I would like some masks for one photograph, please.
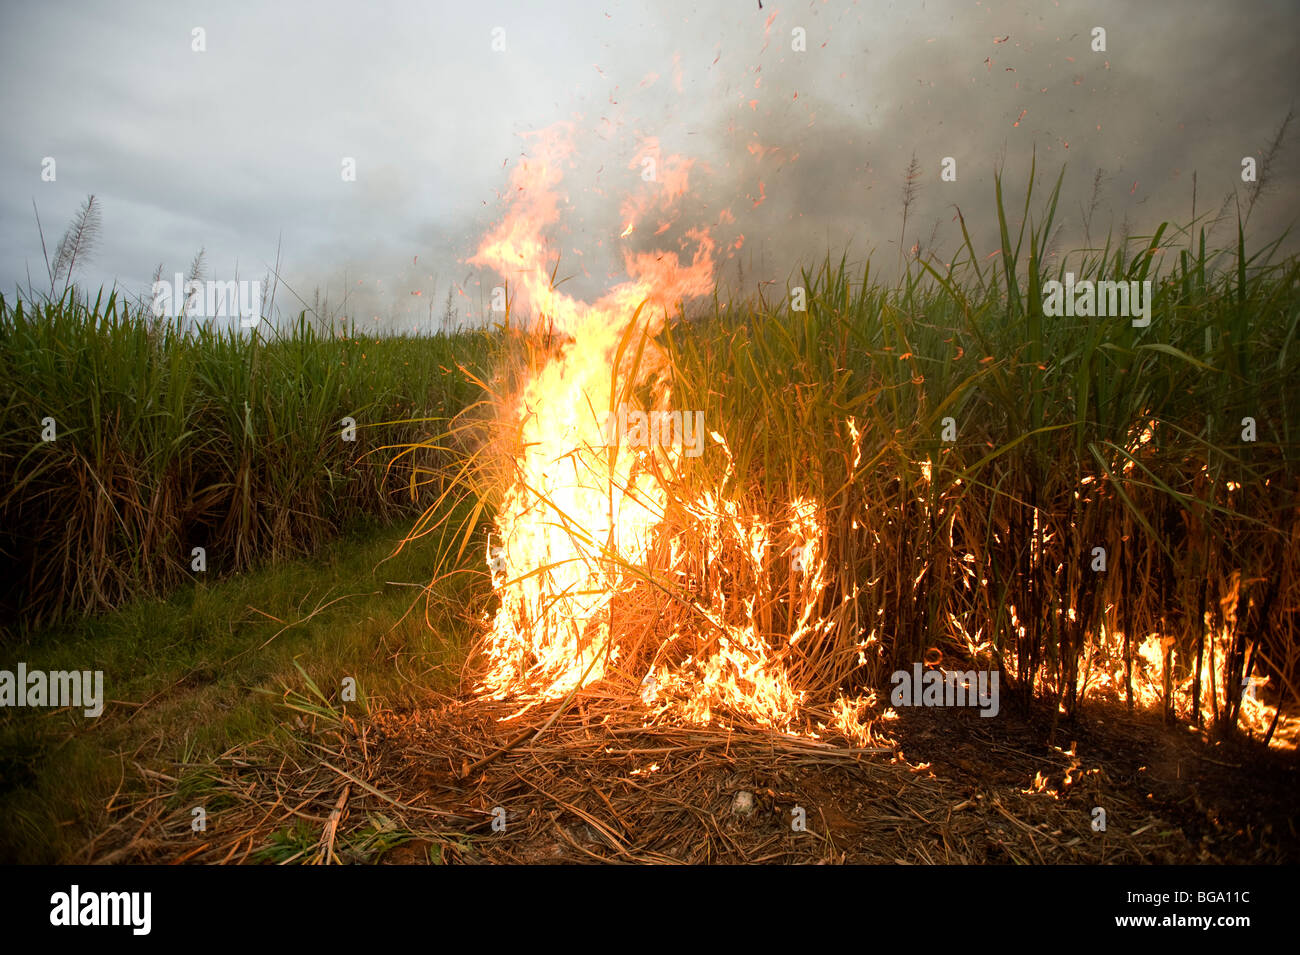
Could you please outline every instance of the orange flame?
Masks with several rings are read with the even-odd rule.
[[[561,124],[534,135],[531,155],[512,172],[505,217],[483,240],[471,262],[497,270],[513,285],[516,309],[562,333],[562,344],[531,368],[518,394],[505,402],[499,412],[512,440],[511,464],[487,557],[500,603],[486,641],[487,668],[479,690],[501,697],[554,698],[597,680],[629,677],[651,712],[704,723],[725,712],[786,729],[803,701],[783,663],[801,641],[818,642],[828,626],[820,602],[828,585],[822,516],[814,501],[794,501],[786,519],[773,523],[746,513],[716,490],[689,497],[681,495],[684,449],[668,441],[652,446],[607,428],[607,413],[622,409],[637,385],[653,382],[655,413],[671,422],[665,362],[654,338],[677,303],[713,291],[716,243],[703,227],[683,230],[682,248],[693,249],[688,259],[671,250],[621,252],[627,279],[589,303],[552,288],[545,235],[559,218],[562,170],[573,154],[572,125]],[[657,168],[622,205],[628,235],[639,218],[656,208],[670,221],[675,201],[688,193],[691,160],[660,153],[658,141],[646,140],[631,169],[651,168],[640,161],[649,156]],[[696,598],[664,600],[665,580],[693,576],[699,583]],[[778,598],[788,602],[791,632],[774,635],[770,609]],[[735,583],[729,575],[702,573],[706,562],[723,554],[736,565]],[[711,431],[714,452],[725,454],[732,474],[731,453],[723,437]],[[787,581],[780,597],[770,592],[778,576]]]
[[[611,408],[611,376],[620,342],[639,331],[648,340],[661,328],[668,308],[681,300],[708,292],[713,285],[713,240],[701,229],[686,232],[696,251],[684,264],[675,252],[623,252],[624,267],[630,278],[590,304],[554,290],[547,269],[545,230],[558,220],[562,167],[572,153],[572,126],[561,124],[537,134],[532,156],[513,171],[507,215],[484,239],[471,263],[489,266],[515,282],[519,304],[535,321],[547,316],[570,340],[533,375],[506,416],[519,435],[514,475],[497,516],[499,543],[489,554],[501,599],[487,650],[491,666],[483,688],[500,693],[534,688],[545,695],[602,677],[610,650],[608,625],[596,621],[622,586],[629,569],[643,561],[666,504],[663,490],[644,466],[642,449],[608,446],[600,411]],[[689,164],[667,158],[669,191],[684,192]],[[656,368],[653,349],[635,374],[641,381]],[[639,209],[650,206],[655,196],[630,199]]]

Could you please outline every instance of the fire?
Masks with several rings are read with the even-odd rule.
[[[573,126],[561,124],[532,136],[528,158],[513,169],[504,214],[469,261],[503,275],[514,294],[508,298],[532,326],[521,376],[497,396],[499,470],[492,469],[494,520],[487,556],[499,605],[488,623],[480,693],[526,701],[558,699],[591,684],[645,707],[648,718],[701,723],[737,720],[785,731],[830,729],[859,746],[872,742],[873,696],[849,696],[850,681],[879,661],[883,619],[866,631],[856,609],[861,585],[840,573],[844,539],[831,540],[827,502],[808,497],[767,498],[731,482],[738,470],[726,438],[697,411],[672,408],[672,368],[656,339],[673,310],[687,300],[714,292],[717,255],[744,243],[678,222],[679,200],[690,194],[693,163],[646,139],[629,169],[653,170],[617,208],[625,238],[644,221],[675,225],[676,247],[644,252],[616,243],[626,278],[590,302],[558,290],[548,234],[560,223],[564,172],[574,157]],[[1099,693],[1153,707],[1169,702],[1182,719],[1191,719],[1189,691],[1196,667],[1180,657],[1171,638],[1155,633],[1119,634],[1106,621],[1083,649],[1080,697]],[[1262,732],[1277,712],[1254,692],[1273,690],[1256,671],[1245,687],[1219,687],[1200,704],[1215,719],[1234,695],[1248,727]],[[1158,444],[1158,423],[1145,418],[1130,436],[1129,457],[1139,458]],[[855,474],[863,459],[863,429],[849,416],[844,423],[845,455]],[[951,612],[952,629],[975,659],[989,654],[992,635],[978,631],[971,635]],[[1226,628],[1206,641],[1207,667],[1226,659],[1233,637]],[[1007,603],[1011,634],[1022,638],[1033,623]],[[917,463],[923,486],[937,480],[929,460]],[[1048,544],[1052,537],[1034,513],[1034,534]],[[734,216],[722,209],[714,228],[735,225]],[[706,467],[696,460],[705,447],[713,456]]]
[[[628,279],[589,303],[552,288],[545,233],[559,220],[562,173],[573,152],[572,126],[562,124],[535,135],[530,157],[513,171],[504,219],[485,237],[471,263],[493,268],[512,283],[514,308],[530,316],[533,327],[559,331],[560,346],[530,363],[519,391],[500,402],[499,420],[511,450],[487,557],[500,604],[489,626],[481,691],[499,697],[558,699],[577,687],[604,680],[640,698],[651,714],[705,723],[725,715],[787,729],[805,696],[793,684],[787,663],[826,627],[819,608],[828,581],[821,514],[815,501],[795,500],[783,520],[762,521],[717,489],[691,494],[683,491],[688,455],[671,443],[622,440],[622,430],[605,427],[610,412],[622,413],[647,386],[660,420],[670,420],[670,370],[654,340],[673,307],[714,290],[715,241],[704,228],[686,229],[679,251],[621,252]],[[651,140],[642,153],[652,153],[663,176],[646,181],[622,206],[628,236],[636,219],[657,207],[666,218],[689,188],[690,160],[659,154],[659,144]],[[713,451],[731,460],[725,438],[712,431]],[[780,602],[789,633],[779,632],[772,615]]]
[[[472,261],[514,278],[519,303],[539,321],[545,315],[570,340],[535,372],[506,416],[518,432],[515,472],[497,518],[500,544],[491,556],[502,602],[493,626],[489,656],[492,666],[484,686],[497,690],[518,689],[521,682],[550,692],[602,677],[614,657],[605,617],[611,601],[646,555],[667,500],[638,448],[606,448],[600,412],[611,408],[611,375],[617,380],[616,355],[634,338],[649,340],[661,328],[667,308],[677,301],[709,291],[713,277],[713,242],[705,232],[690,233],[696,246],[693,258],[684,264],[675,253],[624,253],[624,266],[631,277],[592,304],[553,290],[547,270],[544,230],[559,219],[557,188],[572,148],[571,129],[563,124],[538,136],[534,155],[513,173],[509,214],[483,242]],[[629,374],[637,384],[655,370],[657,356],[654,352]]]
[[[1081,694],[1085,698],[1106,698],[1122,701],[1131,696],[1136,707],[1154,712],[1167,707],[1183,722],[1196,722],[1199,716],[1193,706],[1196,660],[1186,658],[1175,648],[1175,638],[1152,632],[1131,641],[1131,655],[1126,655],[1126,634],[1112,630],[1103,622],[1084,655]],[[1270,677],[1249,674],[1241,687],[1229,688],[1207,677],[1201,691],[1199,722],[1211,726],[1228,710],[1230,694],[1241,708],[1236,722],[1254,738],[1262,738],[1278,715],[1277,706],[1261,700],[1257,691],[1270,685]],[[1208,669],[1226,657],[1234,640],[1226,625],[1206,634],[1204,665]],[[1279,718],[1273,745],[1293,748],[1294,721]],[[1049,679],[1040,679],[1040,692],[1049,693],[1055,688]]]

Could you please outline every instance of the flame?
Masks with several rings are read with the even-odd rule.
[[[1195,658],[1185,658],[1172,636],[1152,632],[1139,639],[1128,639],[1123,632],[1112,630],[1103,622],[1084,655],[1081,694],[1085,698],[1127,699],[1130,693],[1137,708],[1154,711],[1168,707],[1182,722],[1191,723],[1199,718],[1194,708]],[[1277,718],[1274,747],[1295,749],[1296,720],[1278,717],[1278,707],[1263,700],[1257,691],[1270,686],[1270,677],[1248,674],[1242,686],[1230,688],[1207,677],[1202,684],[1199,721],[1209,727],[1228,710],[1230,694],[1241,708],[1236,720],[1245,731],[1257,739],[1263,737]],[[1222,662],[1234,642],[1229,623],[1223,623],[1215,634],[1207,632],[1204,663],[1207,668]],[[1039,689],[1046,693],[1055,689],[1051,679],[1039,679]],[[1232,581],[1228,603],[1235,603],[1237,580]],[[1126,655],[1126,646],[1131,647],[1131,656]],[[1204,621],[1208,628],[1210,615]]]
[[[497,517],[500,545],[490,556],[502,603],[494,621],[488,652],[492,666],[483,686],[502,692],[530,684],[547,693],[601,677],[612,658],[607,623],[596,622],[624,584],[628,569],[643,562],[667,501],[636,448],[607,448],[599,410],[610,407],[611,374],[620,342],[635,332],[652,339],[672,303],[710,290],[713,276],[713,241],[702,230],[687,233],[697,248],[686,264],[674,253],[623,253],[628,279],[591,304],[553,290],[546,267],[545,229],[558,221],[562,166],[572,153],[572,127],[562,123],[537,135],[533,155],[512,173],[508,215],[483,241],[471,263],[489,266],[515,280],[519,304],[538,319],[544,316],[570,338],[560,352],[536,370],[505,417],[519,430],[515,472]],[[635,371],[639,381],[656,369],[656,353]]]
[[[726,715],[787,729],[806,695],[794,686],[787,666],[803,640],[817,642],[829,627],[820,610],[827,583],[824,518],[816,501],[795,500],[783,518],[766,521],[719,492],[734,471],[724,436],[712,431],[712,453],[726,455],[727,474],[716,488],[685,493],[686,460],[682,446],[663,441],[624,440],[621,429],[608,427],[608,413],[637,405],[629,396],[649,384],[656,420],[672,421],[667,363],[654,340],[671,308],[714,289],[715,241],[705,228],[685,228],[679,251],[621,252],[627,279],[590,303],[554,289],[545,234],[559,219],[563,171],[573,155],[573,126],[565,122],[533,135],[529,157],[513,169],[503,219],[485,236],[471,262],[500,272],[512,286],[515,311],[561,334],[561,345],[530,363],[518,392],[499,403],[499,419],[511,450],[487,557],[500,605],[490,622],[480,691],[500,698],[553,699],[600,680],[623,683],[655,715],[704,724]],[[657,140],[646,140],[630,168],[642,169],[642,157],[654,157],[656,169],[621,206],[628,236],[637,220],[656,208],[670,222],[677,200],[688,193],[692,160],[661,154]],[[787,607],[788,634],[773,622],[773,606]],[[844,709],[841,718],[859,737],[864,730]],[[731,573],[715,572],[723,561]]]

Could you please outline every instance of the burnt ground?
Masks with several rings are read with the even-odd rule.
[[[1023,785],[1040,772],[1056,785],[1073,763],[1100,770],[1107,790],[1123,795],[1125,805],[1136,797],[1148,814],[1175,828],[1187,848],[1171,861],[1240,863],[1259,862],[1294,862],[1300,860],[1300,831],[1296,818],[1300,755],[1295,751],[1265,750],[1259,742],[1242,737],[1212,742],[1187,724],[1166,726],[1158,714],[1130,710],[1123,704],[1089,701],[1075,720],[1062,720],[1052,732],[1049,713],[1035,712],[1031,720],[1011,707],[994,719],[982,719],[975,712],[938,708],[904,708],[891,730],[908,761],[929,763],[935,776],[962,792],[979,793]],[[1134,828],[1136,822],[1109,812],[1107,825]],[[1195,851],[1195,859],[1184,856],[1185,850]]]
[[[1300,860],[1295,813],[1296,751],[1266,752],[1248,741],[1216,744],[1121,706],[1090,703],[1076,722],[1063,721],[1049,739],[1050,721],[1009,708],[990,720],[969,709],[913,708],[886,724],[892,743],[870,751],[754,729],[643,725],[643,711],[619,699],[590,690],[562,713],[554,702],[517,715],[518,703],[449,700],[433,709],[299,722],[296,753],[267,743],[231,750],[215,763],[196,768],[210,788],[208,835],[194,837],[188,803],[170,796],[175,781],[165,773],[88,846],[81,861],[481,863],[858,863],[1049,864],[1280,863]],[[1106,831],[1094,829],[1094,809],[1106,810]]]

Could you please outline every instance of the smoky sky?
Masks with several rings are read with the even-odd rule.
[[[205,277],[263,279],[279,260],[281,315],[305,306],[385,332],[439,328],[450,301],[460,322],[481,320],[498,277],[465,262],[502,211],[511,172],[528,153],[528,133],[570,121],[576,148],[551,249],[571,292],[593,297],[622,278],[621,250],[690,249],[689,229],[709,228],[720,246],[719,276],[726,286],[779,283],[831,255],[889,278],[912,250],[950,262],[959,247],[958,208],[981,259],[998,249],[993,173],[1001,168],[1015,230],[1035,160],[1034,216],[1064,169],[1053,247],[1059,254],[1124,235],[1147,235],[1163,221],[1186,226],[1194,213],[1214,244],[1235,241],[1236,208],[1251,200],[1242,158],[1262,163],[1300,88],[1294,57],[1300,4],[1261,2],[797,2],[738,0],[724,3],[131,3],[7,4],[0,15],[0,67],[7,134],[0,146],[0,289],[48,286],[33,202],[50,251],[86,196],[95,195],[104,217],[101,242],[76,279],[143,295],[158,265],[170,278],[204,249]],[[657,235],[649,222],[622,239],[621,201],[645,185],[637,161],[652,138],[660,153],[691,158],[691,188]],[[1299,118],[1274,152],[1249,222],[1252,239],[1274,239],[1297,218]],[[904,180],[916,157],[904,233]],[[356,181],[341,177],[344,158],[355,160]],[[956,181],[941,180],[944,159],[954,160]],[[41,178],[47,156],[55,160],[55,181]]]

